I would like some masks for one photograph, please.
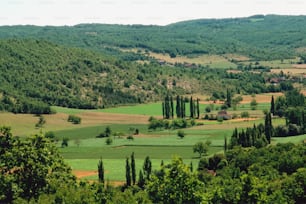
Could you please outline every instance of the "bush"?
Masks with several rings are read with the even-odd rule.
[[[134,140],[134,137],[131,135],[130,135],[126,137],[128,138],[126,139],[130,140]]]
[[[185,135],[184,131],[180,130],[177,132],[177,136],[181,138],[182,140],[185,136]]]
[[[250,117],[248,112],[246,111],[245,111],[241,113],[241,118],[249,118]]]
[[[106,145],[111,145],[113,142],[112,138],[108,137],[106,140]]]
[[[67,121],[72,123],[75,124],[80,124],[81,122],[81,118],[77,116],[74,115],[70,115],[69,114],[68,119]]]
[[[69,138],[64,137],[62,141],[61,147],[64,148],[64,147],[68,147]]]
[[[49,131],[45,133],[45,137],[51,140],[52,141],[54,141],[55,137],[55,135],[53,131]]]
[[[211,112],[211,108],[212,107],[208,106],[205,108],[205,112],[207,113],[210,113]]]

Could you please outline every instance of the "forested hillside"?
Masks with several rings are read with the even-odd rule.
[[[268,59],[279,59],[280,63],[284,58],[299,57],[302,64],[306,42],[304,37],[306,17],[302,16],[257,16],[246,18],[214,20],[195,20],[163,26],[119,25],[85,24],[73,26],[54,27],[22,26],[0,26],[0,85],[0,110],[6,110],[18,113],[51,113],[50,105],[87,109],[108,107],[120,104],[140,103],[159,100],[167,94],[199,94],[212,95],[215,99],[225,99],[225,88],[234,93],[248,94],[287,90],[289,77],[275,73],[270,73],[270,67],[264,66],[253,60]],[[184,62],[167,63],[151,56],[149,53],[166,53],[172,57],[181,56],[193,57],[197,55],[209,55],[237,54],[237,56],[248,56],[248,61],[237,61],[221,56],[234,65],[240,70],[237,72],[229,72],[225,69],[213,69],[207,64],[188,63]],[[282,83],[275,85],[268,83],[272,77],[282,77]]]
[[[6,26],[0,27],[0,38],[26,38],[43,39],[57,43],[77,47],[88,48],[112,54],[120,55],[126,59],[136,59],[141,57],[136,54],[131,54],[121,53],[115,50],[114,47],[129,48],[142,48],[157,52],[165,52],[172,55],[213,54],[236,53],[248,56],[254,59],[274,59],[289,58],[301,54],[306,46],[306,41],[304,37],[306,33],[306,16],[298,16],[259,15],[246,18],[224,19],[206,19],[181,22],[165,26],[120,25],[86,24],[82,24],[70,27],[66,26],[58,27],[46,26],[48,27],[28,26]]]

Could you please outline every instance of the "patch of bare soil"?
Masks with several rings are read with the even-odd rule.
[[[96,175],[99,173],[96,171],[85,171],[77,170],[73,170],[72,172],[78,179],[89,176]]]
[[[306,69],[306,64],[296,64],[292,66],[295,68],[297,68]]]
[[[80,114],[82,118],[82,124],[88,124],[86,125],[106,123],[119,124],[134,124],[132,123],[139,124],[148,124],[148,116],[140,115],[124,114],[106,113],[90,112],[87,112]]]

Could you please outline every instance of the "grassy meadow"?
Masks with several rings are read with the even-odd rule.
[[[135,154],[137,172],[142,168],[143,162],[147,155],[151,158],[153,169],[159,167],[162,160],[166,163],[170,161],[172,157],[177,156],[182,157],[184,162],[188,164],[192,162],[194,168],[196,168],[199,160],[199,155],[193,152],[192,146],[199,141],[212,141],[207,155],[223,152],[224,138],[226,137],[229,142],[234,127],[241,128],[251,127],[255,124],[263,123],[264,110],[269,110],[271,94],[264,94],[254,96],[258,103],[256,110],[251,110],[250,103],[252,96],[243,96],[244,100],[234,109],[232,108],[228,110],[229,114],[236,114],[238,118],[220,122],[200,119],[195,121],[203,123],[200,125],[184,129],[185,137],[182,139],[177,136],[178,130],[164,130],[148,131],[148,120],[150,116],[162,118],[161,103],[154,103],[120,107],[97,110],[82,110],[57,107],[51,107],[58,113],[51,115],[43,115],[46,120],[46,124],[40,129],[34,128],[39,118],[33,115],[5,113],[0,113],[0,125],[12,126],[13,135],[26,136],[43,132],[53,131],[58,141],[56,143],[62,156],[71,167],[73,171],[80,179],[97,180],[97,168],[98,160],[103,157],[106,179],[112,181],[125,181],[125,159],[130,156],[133,151]],[[209,114],[217,114],[222,103],[213,104],[209,101],[201,101],[200,108],[202,117],[206,114],[205,111],[206,106],[212,106],[213,110]],[[299,142],[306,139],[306,135],[292,137],[282,138],[277,137],[272,139],[273,144],[280,142]],[[110,127],[114,136],[112,136],[113,143],[110,145],[106,145],[106,138],[97,138],[98,135],[104,131],[106,127]],[[83,119],[80,125],[75,125],[67,122],[68,115],[75,114]],[[284,118],[273,118],[273,125],[285,124]],[[62,148],[61,143],[63,138],[69,138],[68,147]],[[240,118],[241,112],[248,111],[251,116],[248,118]],[[127,139],[127,136],[132,135],[136,128],[139,130],[139,135],[134,135],[132,140]],[[187,114],[190,106],[186,104]]]

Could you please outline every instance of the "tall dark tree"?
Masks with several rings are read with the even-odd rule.
[[[166,103],[162,102],[162,114],[164,119],[166,117],[165,112],[165,104]]]
[[[104,167],[103,162],[101,157],[98,163],[98,176],[99,182],[104,183]]]
[[[134,151],[131,156],[131,168],[132,182],[134,186],[136,182],[136,169],[135,162]]]
[[[269,144],[271,143],[271,139],[273,132],[273,128],[272,123],[271,114],[270,112],[266,114],[265,119],[265,130],[264,130],[266,138]]]
[[[171,109],[170,104],[170,99],[168,95],[165,97],[165,118],[168,119],[170,118],[170,113],[171,115],[170,111],[171,113],[170,107]]]
[[[183,100],[182,109],[183,109],[182,114],[182,118],[185,118],[186,116],[186,104],[183,98],[181,99],[183,99],[182,102]]]
[[[170,114],[171,118],[174,118],[174,109],[173,98],[171,95],[170,100]]]
[[[131,186],[131,172],[130,167],[129,158],[126,158],[126,184],[127,186]]]
[[[229,89],[227,89],[226,96],[226,104],[229,109],[231,106],[232,98],[231,93]]]
[[[200,111],[199,98],[197,98],[197,107],[196,105],[197,109],[197,117],[199,120],[200,116]]]
[[[190,118],[194,118],[194,104],[192,96],[190,98],[190,102],[189,100],[190,104]]]
[[[185,102],[183,97],[181,97],[181,104],[180,102],[181,107],[179,108],[181,108],[180,112],[181,114],[181,118],[185,118],[186,115],[185,110]]]
[[[141,188],[144,188],[145,182],[145,178],[144,178],[142,170],[140,170],[139,173],[139,177],[137,185]]]
[[[177,95],[176,100],[176,112],[177,118],[181,118],[182,117],[181,114],[181,100],[179,95]]]
[[[274,97],[272,94],[271,103],[270,110],[271,114],[275,115],[275,106]]]
[[[152,170],[152,164],[149,156],[148,155],[145,159],[143,167],[144,174],[147,180],[151,179],[150,178],[150,177]]]

